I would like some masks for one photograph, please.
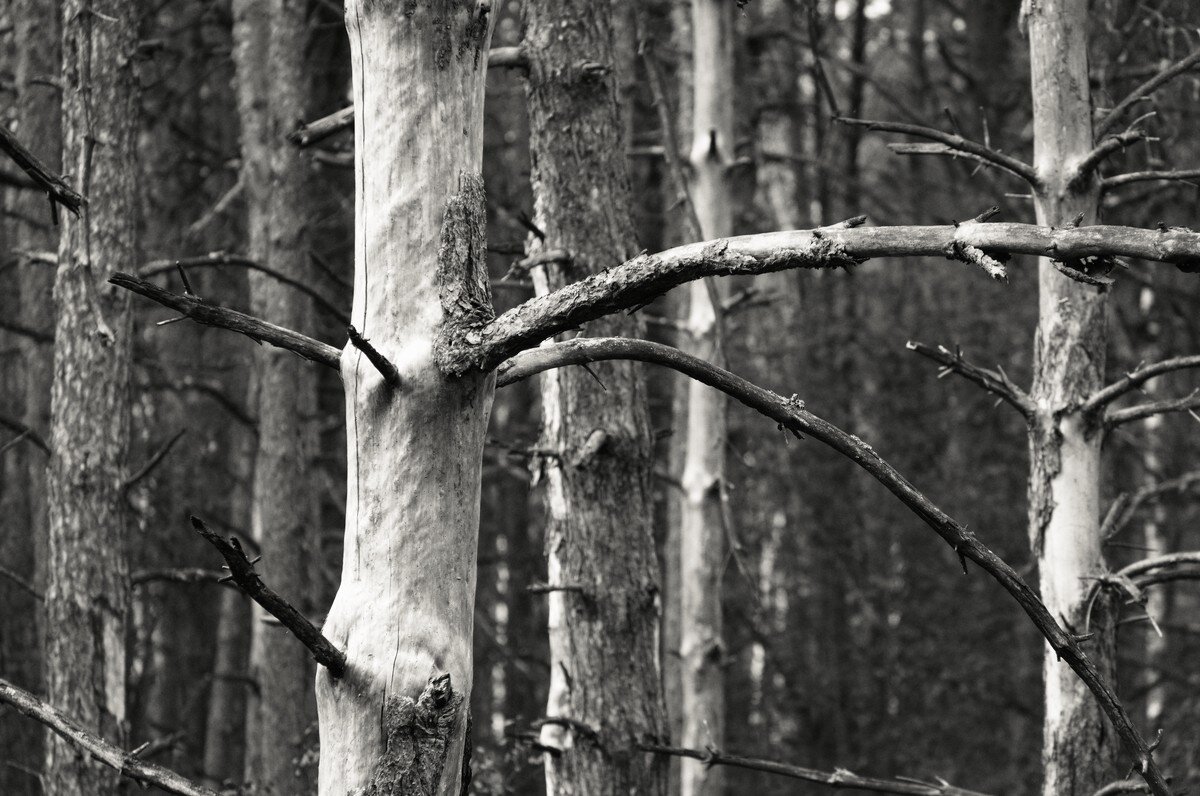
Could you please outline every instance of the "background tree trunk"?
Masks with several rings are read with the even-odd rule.
[[[400,386],[391,386],[361,353],[348,347],[341,360],[346,393],[348,497],[342,579],[326,624],[326,635],[347,654],[348,670],[340,680],[318,672],[321,753],[319,790],[326,796],[340,796],[361,789],[365,793],[459,794],[468,747],[467,734],[482,453],[493,382],[492,376],[446,377],[438,366],[436,336],[446,318],[490,316],[484,245],[484,201],[480,174],[486,57],[495,6],[460,0],[413,0],[400,12],[390,4],[352,0],[345,11],[354,73],[356,176],[354,326],[399,369]]]
[[[54,452],[49,477],[49,566],[46,599],[47,634],[46,667],[48,700],[103,737],[122,744],[126,735],[126,628],[130,601],[126,533],[125,461],[129,436],[131,319],[128,294],[106,284],[109,275],[137,261],[138,168],[135,156],[138,109],[132,59],[136,42],[136,23],[130,5],[114,0],[68,0],[63,3],[63,161],[89,202],[78,220],[63,212],[54,294],[57,305],[51,412],[51,446]],[[118,777],[55,737],[48,743],[45,790],[54,794],[89,796],[113,792]]]
[[[558,723],[544,726],[540,742],[563,753],[545,755],[547,791],[553,794],[657,794],[665,792],[666,761],[635,749],[638,739],[666,737],[656,646],[659,612],[659,588],[652,529],[652,442],[646,408],[646,389],[639,365],[626,362],[598,364],[591,372],[571,367],[542,375],[542,449],[549,451],[539,462],[549,517],[545,542],[550,586],[570,585],[578,590],[555,590],[548,593],[551,666],[547,716],[578,720],[599,732],[595,738]],[[532,58],[528,88],[536,224],[545,235],[538,248],[568,251],[571,260],[540,268],[533,274],[536,291],[546,293],[636,254],[638,248],[630,216],[629,180],[616,74],[613,3],[608,0],[533,0],[527,8],[526,48]],[[640,322],[631,316],[620,314],[589,324],[588,335],[640,336]]]

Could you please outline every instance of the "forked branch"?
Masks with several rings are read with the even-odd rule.
[[[1079,410],[1085,414],[1093,414],[1102,409],[1115,400],[1136,389],[1155,377],[1171,372],[1191,368],[1200,368],[1200,355],[1190,355],[1164,360],[1140,367],[1127,374],[1121,379],[1103,388],[1087,399]]]
[[[26,691],[0,678],[0,702],[7,703],[23,714],[43,724],[75,747],[121,774],[145,786],[152,785],[179,796],[219,796],[218,792],[190,781],[173,771],[145,761],[86,730],[63,712]]]
[[[1013,568],[978,540],[975,535],[942,511],[863,441],[809,412],[797,397],[785,398],[724,370],[668,346],[641,340],[614,338],[579,338],[522,352],[498,370],[498,387],[552,368],[615,359],[642,361],[669,367],[721,391],[772,420],[797,436],[809,435],[847,457],[881,483],[954,549],[962,561],[973,560],[1016,600],[1053,649],[1087,685],[1135,761],[1135,766],[1157,796],[1170,796],[1170,790],[1153,757],[1152,749],[1144,740],[1115,695],[1081,647],[1079,639],[1062,628],[1035,593]]]
[[[907,349],[943,365],[938,377],[952,373],[957,374],[981,387],[1017,409],[1029,421],[1033,421],[1036,414],[1036,406],[1030,397],[1007,377],[1003,370],[995,371],[973,365],[962,356],[961,350],[951,352],[943,346],[933,347],[911,341],[907,343]]]
[[[1097,138],[1101,138],[1116,128],[1122,117],[1137,103],[1147,98],[1156,90],[1177,76],[1186,72],[1200,64],[1200,49],[1172,64],[1137,87],[1111,110],[1097,126],[1095,134]]]

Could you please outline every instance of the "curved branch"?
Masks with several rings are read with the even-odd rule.
[[[116,273],[109,279],[110,283],[143,296],[175,310],[199,323],[238,332],[258,342],[265,342],[336,370],[340,369],[340,350],[292,330],[277,326],[245,314],[209,303],[192,294],[175,294],[129,274]]]
[[[21,713],[43,724],[77,748],[123,775],[145,785],[153,785],[180,796],[219,796],[217,792],[190,781],[175,772],[158,765],[146,762],[86,730],[61,711],[28,692],[0,678],[0,701],[11,705]]]
[[[864,127],[868,130],[894,133],[927,139],[944,145],[951,150],[966,153],[1011,173],[1035,187],[1040,186],[1040,181],[1033,166],[1019,159],[999,152],[981,143],[967,139],[959,135],[924,126],[904,123],[858,119],[840,117],[835,120],[844,124]]]
[[[1190,368],[1200,368],[1200,355],[1190,355],[1163,360],[1138,368],[1127,374],[1121,379],[1101,389],[1094,394],[1080,407],[1080,411],[1085,414],[1095,413],[1113,401],[1132,391],[1151,379],[1169,372]]]
[[[1175,77],[1200,64],[1200,49],[1190,55],[1164,69],[1137,87],[1111,110],[1098,125],[1095,134],[1096,138],[1101,138],[1115,128],[1121,117],[1126,113],[1136,104],[1146,98],[1160,87]]]
[[[797,397],[787,399],[720,368],[665,345],[639,340],[615,338],[578,339],[525,351],[498,370],[498,387],[552,368],[611,359],[628,359],[666,366],[721,391],[776,422],[796,435],[809,435],[852,460],[883,485],[955,550],[960,559],[974,561],[1016,600],[1053,649],[1087,685],[1136,762],[1138,769],[1157,795],[1167,796],[1169,789],[1153,758],[1152,750],[1134,726],[1127,713],[1081,647],[1078,639],[1065,631],[1050,614],[1038,596],[1011,567],[977,539],[975,535],[943,512],[864,442],[809,412]]]
[[[905,345],[908,349],[943,365],[943,370],[938,376],[953,372],[974,383],[1008,403],[1019,411],[1027,421],[1032,421],[1036,414],[1036,406],[1030,396],[1014,384],[1002,370],[998,371],[977,367],[964,359],[960,350],[953,353],[941,345],[935,348],[919,343],[910,341]]]
[[[1138,130],[1130,130],[1125,132],[1107,137],[1101,141],[1075,166],[1074,171],[1068,182],[1072,185],[1080,185],[1087,181],[1096,171],[1101,163],[1113,154],[1124,149],[1133,144],[1145,139],[1148,134]]]
[[[1196,411],[1200,406],[1200,390],[1183,398],[1149,402],[1122,409],[1109,411],[1105,417],[1104,424],[1105,428],[1110,430],[1124,424],[1162,414],[1180,412],[1186,412],[1191,415],[1200,423],[1200,417]]]
[[[1101,190],[1106,191],[1132,183],[1148,181],[1184,181],[1200,179],[1200,169],[1188,170],[1146,171],[1126,173],[1104,178],[1101,183]]]
[[[1107,225],[1055,228],[1024,224],[967,221],[957,225],[872,227],[840,225],[836,227],[757,234],[689,244],[655,254],[644,253],[629,261],[521,304],[477,329],[444,328],[440,364],[448,373],[461,374],[472,368],[490,370],[513,355],[559,333],[614,312],[639,308],[673,287],[707,276],[750,275],[802,268],[817,269],[847,267],[874,257],[956,257],[955,248],[969,245],[989,254],[1027,254],[1065,260],[1121,256],[1176,263],[1200,262],[1200,234],[1180,229],[1149,230]]]

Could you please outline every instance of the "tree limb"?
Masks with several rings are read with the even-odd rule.
[[[1104,423],[1105,428],[1110,430],[1123,424],[1147,418],[1161,414],[1179,412],[1188,412],[1200,423],[1200,416],[1195,411],[1200,408],[1200,390],[1183,398],[1149,402],[1122,409],[1109,411],[1105,416]]]
[[[1200,49],[1164,69],[1137,87],[1111,110],[1097,126],[1095,137],[1100,138],[1112,131],[1125,113],[1136,104],[1146,98],[1161,86],[1200,63]]]
[[[84,197],[75,191],[58,175],[52,172],[14,137],[7,129],[0,125],[0,150],[4,151],[18,166],[22,168],[37,185],[48,194],[53,212],[55,205],[60,204],[65,207],[74,215],[78,217],[82,208],[87,202]]]
[[[24,439],[33,444],[48,456],[52,456],[52,451],[45,439],[29,426],[15,419],[0,414],[0,426],[6,427],[15,432],[19,435],[18,439]]]
[[[229,576],[221,570],[212,570],[197,567],[193,568],[174,568],[141,570],[133,572],[130,577],[131,586],[140,586],[156,582],[188,584],[211,584],[235,585],[226,580]]]
[[[670,347],[648,341],[617,338],[578,338],[522,352],[498,370],[497,386],[503,386],[551,368],[614,359],[642,361],[666,366],[719,390],[773,420],[797,436],[810,435],[855,462],[890,491],[955,550],[961,561],[972,560],[998,582],[1020,605],[1060,659],[1064,660],[1088,687],[1134,759],[1140,773],[1158,796],[1169,796],[1170,792],[1150,748],[1075,636],[1065,631],[1021,576],[965,528],[942,511],[877,454],[872,447],[808,411],[797,397],[786,399],[729,372]]]
[[[885,779],[863,777],[840,767],[832,772],[811,769],[770,760],[727,754],[714,749],[699,750],[648,743],[639,743],[637,747],[644,751],[664,755],[689,758],[701,761],[707,766],[721,765],[765,772],[805,781],[827,785],[835,789],[848,788],[871,792],[891,794],[907,794],[915,796],[983,796],[979,793],[955,787],[944,781],[935,784],[907,778]]]
[[[1078,185],[1082,184],[1092,177],[1102,162],[1113,154],[1124,149],[1133,144],[1146,138],[1146,133],[1139,130],[1129,130],[1122,133],[1112,135],[1100,141],[1074,168],[1073,173],[1069,179],[1070,185]]]
[[[1151,379],[1169,372],[1190,368],[1200,368],[1200,355],[1191,355],[1172,358],[1140,367],[1127,374],[1121,379],[1101,389],[1094,394],[1079,408],[1083,414],[1094,414],[1118,398],[1139,387]]]
[[[123,488],[129,490],[152,472],[170,452],[173,447],[186,433],[187,429],[181,429],[157,450],[137,472],[127,478]]]
[[[952,353],[942,345],[935,348],[919,343],[910,341],[906,344],[909,349],[944,366],[938,377],[951,373],[955,373],[974,383],[1008,403],[1015,408],[1029,421],[1034,421],[1036,414],[1036,406],[1030,396],[1013,383],[1002,370],[994,371],[973,365],[963,358],[961,350]]]
[[[1143,487],[1132,494],[1122,493],[1112,503],[1101,526],[1101,538],[1106,540],[1116,535],[1127,525],[1140,507],[1145,503],[1158,498],[1167,493],[1174,491],[1183,492],[1194,486],[1200,485],[1200,469],[1172,479]]]
[[[1145,171],[1125,173],[1104,178],[1101,183],[1101,190],[1106,191],[1132,183],[1148,181],[1184,181],[1200,179],[1200,169],[1190,170]]]
[[[194,529],[217,549],[225,560],[232,580],[241,590],[277,619],[312,652],[314,659],[328,670],[333,677],[339,678],[346,672],[346,654],[335,646],[302,614],[289,603],[264,584],[254,567],[254,562],[248,559],[235,537],[227,539],[209,529],[199,518],[193,516],[189,518]]]
[[[918,125],[896,122],[869,120],[839,117],[835,120],[844,124],[866,127],[868,131],[878,131],[894,133],[927,139],[943,145],[953,151],[965,153],[987,162],[1021,178],[1032,186],[1040,186],[1040,180],[1033,166],[1014,157],[999,152],[981,143],[967,139],[960,135]]]
[[[153,785],[180,796],[219,796],[218,792],[197,784],[164,767],[146,762],[84,729],[60,710],[0,678],[0,701],[11,705],[21,713],[43,724],[74,746],[123,775],[144,785]]]
[[[129,274],[116,273],[109,279],[110,283],[148,298],[162,305],[176,310],[184,316],[202,324],[238,332],[260,343],[265,342],[277,347],[291,351],[305,358],[336,370],[340,369],[340,350],[294,331],[277,326],[245,314],[209,303],[192,294],[175,294]]]
[[[0,565],[0,576],[8,580],[39,602],[44,602],[44,596],[25,578],[8,568]]]

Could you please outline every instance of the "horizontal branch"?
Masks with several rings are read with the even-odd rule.
[[[644,253],[627,262],[522,303],[482,327],[466,331],[445,329],[441,365],[450,373],[461,373],[473,368],[492,369],[511,356],[554,335],[614,312],[639,308],[674,287],[703,277],[758,274],[803,268],[815,269],[847,267],[874,257],[957,257],[955,247],[972,246],[992,256],[1026,254],[1068,260],[1121,256],[1176,263],[1200,261],[1200,233],[1174,229],[1153,230],[1107,225],[1055,228],[1024,224],[967,221],[952,226],[841,226],[757,234],[689,244],[655,254]]]
[[[1188,170],[1147,171],[1126,173],[1104,178],[1101,184],[1102,192],[1133,183],[1151,181],[1184,181],[1200,179],[1200,169]]]
[[[883,779],[860,776],[840,767],[831,772],[797,766],[770,760],[728,754],[712,749],[699,750],[648,743],[638,743],[638,749],[657,754],[695,759],[709,766],[725,766],[765,772],[799,780],[827,785],[836,788],[850,788],[870,792],[892,794],[907,794],[911,796],[983,796],[977,792],[954,787],[943,781],[929,783],[907,778]]]
[[[1181,553],[1167,554],[1137,561],[1119,570],[1118,574],[1130,578],[1136,578],[1156,571],[1188,565],[1200,565],[1200,552]]]
[[[1111,410],[1105,415],[1104,424],[1107,429],[1112,429],[1124,424],[1163,414],[1181,412],[1187,412],[1200,422],[1200,416],[1196,412],[1200,407],[1200,390],[1182,398],[1149,402],[1118,410]]]
[[[857,119],[840,117],[836,120],[845,124],[864,127],[868,130],[894,133],[927,139],[941,144],[953,150],[969,154],[1018,176],[1034,187],[1041,183],[1034,167],[1017,158],[999,152],[984,144],[963,137],[963,136],[924,126],[897,122]]]
[[[337,370],[340,366],[340,350],[292,330],[277,326],[245,314],[210,303],[194,295],[173,293],[129,274],[116,273],[109,279],[110,283],[138,294],[179,312],[184,316],[202,324],[238,332],[260,343],[265,342],[279,348],[291,351],[307,359]]]
[[[1085,414],[1092,414],[1103,408],[1113,401],[1138,388],[1148,381],[1160,375],[1179,370],[1191,368],[1200,368],[1200,354],[1171,358],[1140,367],[1127,374],[1121,379],[1101,389],[1087,399],[1079,410]]]
[[[341,677],[346,671],[346,655],[335,646],[301,613],[264,583],[254,568],[254,563],[247,558],[241,546],[234,537],[227,539],[209,529],[199,518],[192,516],[190,520],[194,529],[217,549],[225,560],[230,573],[229,577],[242,591],[278,620],[311,651],[315,660],[327,668],[333,677]]]
[[[799,436],[808,435],[841,453],[877,480],[952,547],[962,561],[973,560],[1011,595],[1026,613],[1060,659],[1065,661],[1088,687],[1136,762],[1137,769],[1158,796],[1169,796],[1170,791],[1153,758],[1152,749],[1141,736],[1118,699],[1082,649],[1078,639],[1065,631],[1015,570],[968,531],[929,500],[867,444],[808,411],[796,396],[787,399],[700,359],[664,345],[641,340],[615,338],[577,339],[524,351],[498,370],[498,387],[552,368],[615,359],[643,361],[668,367],[719,390]]]
[[[130,584],[135,587],[157,582],[187,584],[212,584],[233,585],[225,580],[229,576],[223,571],[196,567],[192,568],[174,568],[139,570],[132,573],[130,577]]]
[[[0,124],[0,148],[49,196],[52,208],[57,204],[64,206],[75,216],[79,215],[82,207],[87,203],[85,198],[69,186],[62,177],[52,172],[14,137],[4,126]]]
[[[955,373],[974,383],[1008,403],[1019,411],[1027,420],[1032,421],[1036,414],[1036,406],[1031,397],[1011,381],[1002,370],[994,371],[973,365],[962,357],[961,351],[951,352],[941,345],[935,348],[919,343],[910,341],[906,344],[908,349],[943,365],[943,371],[939,375]]]
[[[1111,110],[1097,126],[1095,134],[1097,138],[1103,137],[1116,128],[1122,117],[1137,103],[1147,98],[1156,90],[1174,78],[1188,71],[1200,63],[1200,49],[1162,70],[1137,87]]]
[[[77,748],[123,775],[144,785],[154,785],[169,793],[185,796],[218,796],[217,791],[199,785],[164,767],[147,762],[91,733],[61,711],[28,692],[0,678],[0,702],[7,703],[26,716],[40,722]]]
[[[991,160],[978,155],[963,151],[944,144],[934,143],[916,143],[890,142],[886,145],[888,150],[898,155],[909,156],[939,156],[965,159],[992,168],[997,168],[1011,174],[1009,170]]]

